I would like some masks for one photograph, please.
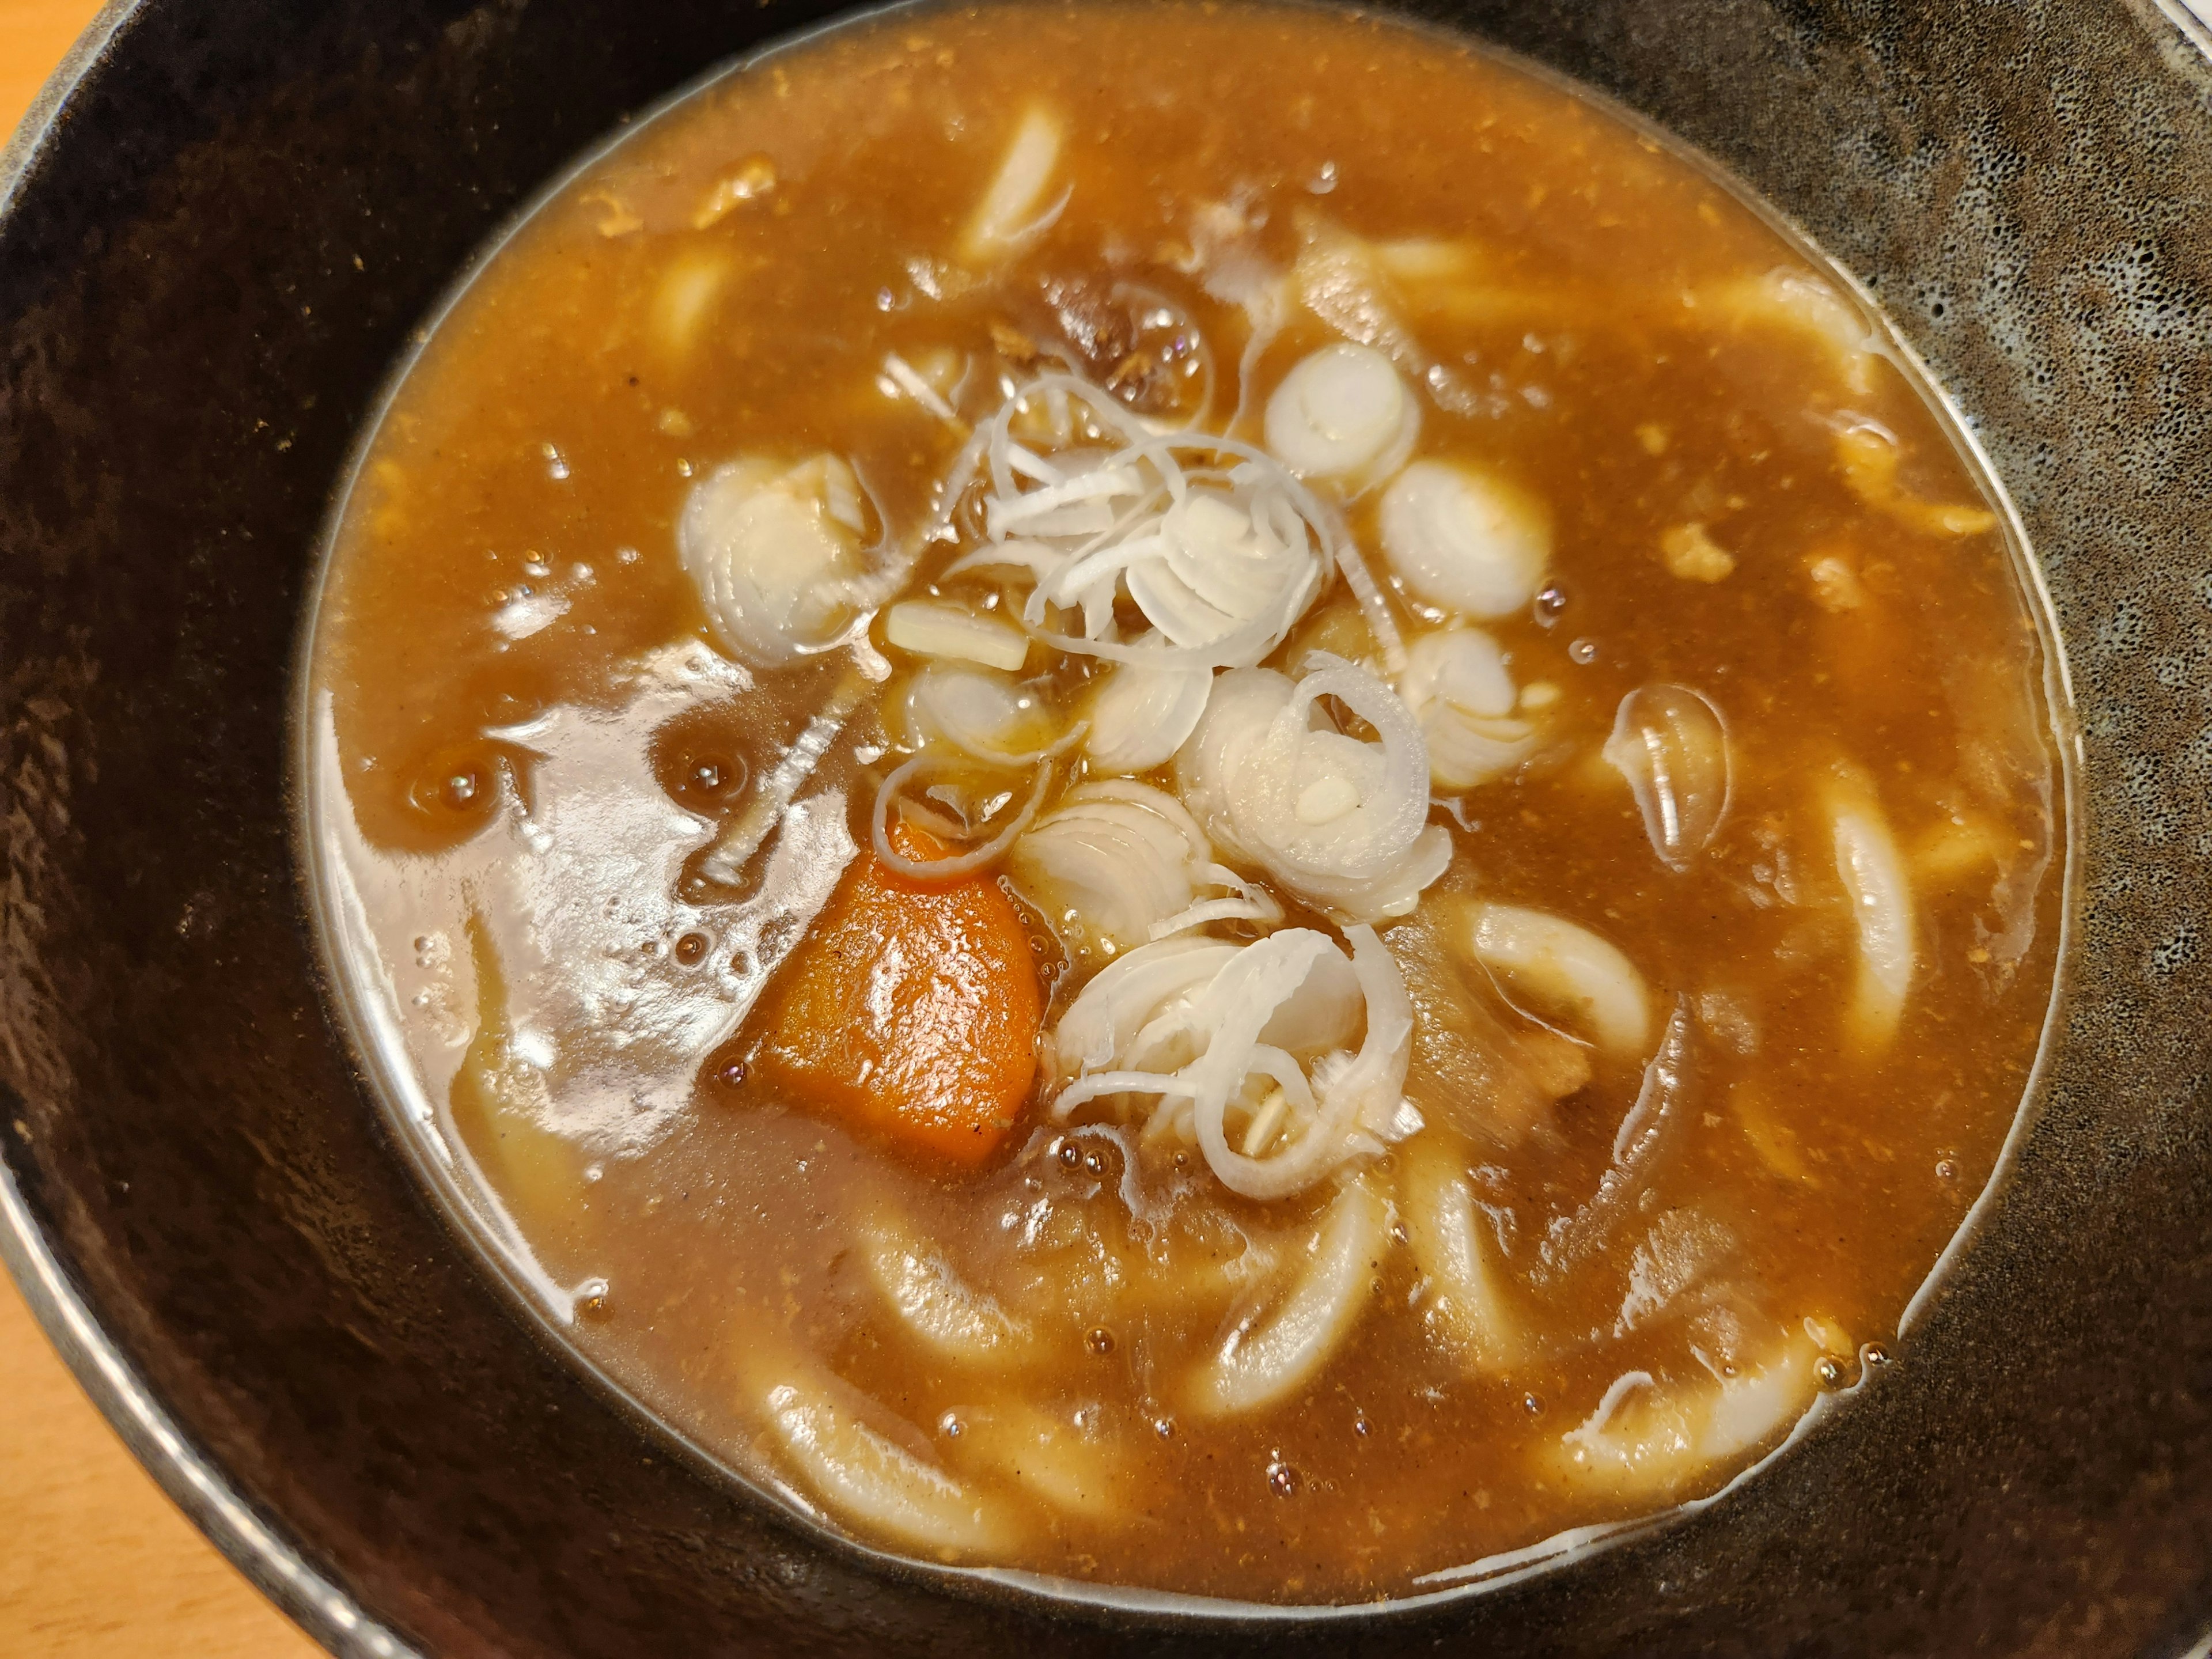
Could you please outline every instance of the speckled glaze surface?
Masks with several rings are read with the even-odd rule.
[[[116,10],[15,147],[0,229],[0,1249],[90,1386],[179,1499],[320,1638],[343,1654],[1407,1653],[1475,1642],[1499,1655],[2180,1655],[2212,1620],[2212,37],[2174,0],[1477,0],[1418,8],[1584,80],[1698,143],[1802,224],[1875,293],[1956,400],[2016,501],[2053,598],[2081,713],[2083,859],[2069,999],[2013,1178],[1889,1369],[1762,1478],[1682,1523],[1515,1587],[1383,1620],[1192,1630],[949,1596],[827,1549],[674,1456],[534,1340],[412,1184],[324,1010],[290,847],[286,770],[295,636],[331,488],[406,335],[476,246],[567,156],[714,62],[823,14],[807,4],[419,0],[154,0]]]

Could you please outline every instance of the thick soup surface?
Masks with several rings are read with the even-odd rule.
[[[728,74],[614,144],[520,226],[438,321],[374,435],[339,522],[312,656],[309,827],[341,977],[404,1118],[482,1235],[582,1353],[716,1457],[850,1536],[920,1559],[1287,1604],[1412,1595],[1480,1575],[1486,1559],[1716,1491],[1897,1346],[1898,1319],[1990,1174],[2033,1065],[2054,978],[2064,836],[2043,636],[1997,516],[1886,334],[1781,234],[1697,167],[1606,112],[1452,40],[1313,9],[1080,3],[908,12],[844,28]]]

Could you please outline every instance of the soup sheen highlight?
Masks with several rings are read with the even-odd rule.
[[[369,443],[337,525],[310,660],[308,830],[340,982],[432,1178],[579,1352],[711,1455],[851,1538],[927,1562],[1286,1605],[1358,1601],[1449,1587],[1717,1490],[1898,1346],[1899,1319],[1992,1171],[2035,1057],[2054,975],[2064,831],[2042,635],[1999,519],[1900,353],[1843,286],[1702,168],[1589,102],[1449,38],[1316,10],[1079,3],[902,13],[850,26],[736,69],[625,137],[556,191],[491,255],[428,335]]]

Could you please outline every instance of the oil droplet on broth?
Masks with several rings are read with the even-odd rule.
[[[438,817],[474,813],[489,803],[489,764],[479,757],[448,755],[435,757],[409,788],[409,800],[416,810]]]

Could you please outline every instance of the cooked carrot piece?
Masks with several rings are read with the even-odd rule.
[[[769,1006],[758,1058],[764,1079],[804,1103],[964,1168],[984,1160],[1012,1127],[1030,1094],[1042,1001],[1028,933],[1011,900],[988,876],[927,885],[904,879],[871,859],[849,873],[814,928],[785,967]],[[939,857],[944,849],[911,824],[894,827],[894,846],[909,859]]]

